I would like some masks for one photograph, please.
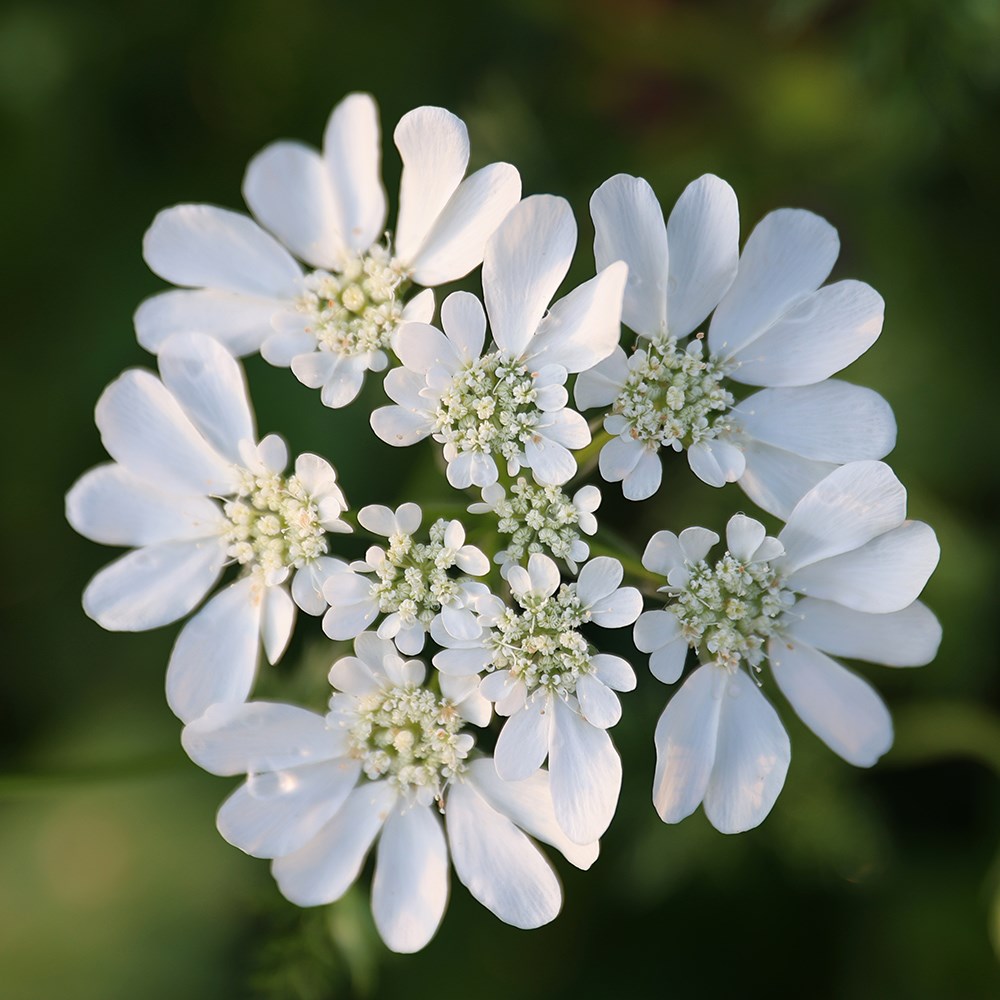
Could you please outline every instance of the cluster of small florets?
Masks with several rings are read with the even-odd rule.
[[[589,645],[578,630],[580,625],[589,618],[589,612],[581,606],[574,584],[563,584],[553,596],[541,596],[530,594],[514,595],[522,610],[507,608],[495,625],[488,642],[493,654],[492,668],[509,670],[512,676],[523,681],[530,692],[542,686],[563,697],[574,693],[578,679],[592,670]]]
[[[510,462],[522,452],[524,443],[530,438],[540,413],[535,403],[537,392],[533,378],[524,365],[506,360],[494,353],[478,359],[455,374],[451,384],[440,396],[436,411],[435,432],[445,444],[451,444],[458,453],[469,452],[498,455]]]
[[[680,620],[685,637],[704,662],[712,662],[734,671],[743,659],[751,669],[757,669],[764,656],[764,644],[778,629],[778,619],[795,601],[793,593],[784,589],[769,562],[743,563],[728,552],[712,567],[704,560],[691,567],[689,581],[677,592],[675,602],[667,606]]]
[[[464,762],[474,742],[472,735],[461,733],[462,720],[452,703],[438,698],[430,689],[414,686],[398,686],[356,699],[356,720],[348,731],[351,755],[361,761],[364,772],[370,780],[386,779],[405,789],[413,789],[429,800],[440,795],[447,782],[464,770]]]
[[[704,359],[701,339],[695,337],[684,350],[679,348],[675,338],[651,342],[646,348],[637,350],[629,361],[629,371],[624,387],[612,407],[612,412],[626,419],[635,438],[678,450],[715,437],[727,426],[725,415],[734,403],[734,396],[722,386],[723,370],[713,358]]]
[[[378,578],[372,585],[372,596],[378,600],[382,614],[399,613],[405,625],[419,621],[427,629],[443,605],[451,603],[459,595],[460,582],[447,574],[456,564],[456,552],[443,544],[449,522],[440,518],[429,529],[429,543],[416,543],[410,534],[395,534],[389,538],[389,546],[374,570]]]
[[[350,357],[388,348],[391,337],[402,319],[402,304],[396,296],[403,277],[393,265],[389,250],[378,244],[365,255],[352,258],[344,271],[334,274],[317,270],[305,278],[306,292],[299,302],[299,309],[312,320],[308,330],[315,335],[319,348]]]
[[[493,508],[498,519],[499,533],[511,536],[507,544],[506,555],[509,560],[522,563],[529,554],[548,551],[557,558],[569,559],[575,542],[581,540],[578,529],[579,511],[560,487],[535,485],[522,476],[511,486],[509,494],[496,501]]]
[[[235,497],[224,504],[224,513],[230,523],[225,538],[228,544],[227,555],[238,563],[271,576],[288,568],[298,568],[327,552],[325,532],[320,522],[317,509],[308,493],[295,475],[285,478],[278,473],[255,474],[246,470],[240,489]]]

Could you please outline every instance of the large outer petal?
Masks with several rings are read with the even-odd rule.
[[[281,141],[267,146],[250,161],[243,182],[243,197],[256,218],[298,257],[316,268],[342,270],[347,262],[347,250],[339,229],[340,217],[334,198],[326,163],[314,149],[297,142]]]
[[[217,579],[225,560],[225,547],[214,539],[196,540],[160,543],[137,549],[122,556],[98,572],[84,591],[83,606],[87,614],[104,628],[115,631],[142,631],[170,623],[189,613],[201,600]]]
[[[412,953],[424,947],[434,935],[445,911],[448,894],[448,859],[445,838],[439,821],[430,807],[397,807],[386,820],[378,846],[376,866],[372,886],[372,912],[377,929],[387,946],[395,952]]]
[[[774,323],[801,298],[817,289],[828,276],[839,253],[839,240],[835,229],[820,217],[804,210],[782,209],[770,213],[756,226],[747,241],[740,259],[736,279],[714,313],[707,340],[712,354],[727,358],[744,348]]]
[[[90,470],[77,481],[66,496],[66,517],[75,530],[86,537],[106,545],[137,546],[210,537],[224,529],[227,523],[218,506],[205,497],[171,494],[134,475],[118,463],[106,463]]]
[[[360,253],[366,251],[381,235],[386,219],[386,196],[380,179],[381,141],[377,107],[369,94],[354,93],[347,96],[333,109],[324,131],[323,154],[332,187],[333,205],[337,215],[339,233],[348,248]]]
[[[657,760],[653,786],[653,800],[655,808],[664,822],[675,823],[692,814],[705,797],[715,760],[724,687],[719,668],[712,663],[697,668],[668,703],[658,722],[654,737]]]
[[[769,643],[769,656],[772,672],[778,685],[804,723],[839,756],[856,766],[870,767],[890,748],[893,738],[892,722],[885,704],[868,682],[832,659],[803,643],[777,638]]]
[[[837,603],[811,598],[805,598],[797,602],[787,617],[786,634],[828,654],[858,659],[895,667],[920,666],[930,662],[936,655],[942,636],[941,626],[935,616],[923,603],[916,601],[900,611],[880,614],[850,609]]]
[[[759,825],[768,814],[783,786],[790,761],[790,742],[776,712],[751,679],[740,670],[730,677],[722,700],[715,757],[704,800],[705,814],[712,824],[723,833],[739,833]]]
[[[522,831],[507,817],[492,807],[479,793],[473,783],[458,781],[451,786],[447,802],[446,825],[452,860],[459,879],[475,898],[506,923],[525,929],[542,926],[555,918],[561,906],[561,891],[559,881],[548,862]]]
[[[589,204],[595,228],[594,254],[597,269],[602,269],[617,261],[625,261],[629,269],[621,319],[632,330],[650,338],[666,332],[666,292],[668,268],[668,250],[666,229],[661,208],[651,187],[644,179],[618,174],[605,181],[594,193]]]
[[[720,301],[732,284],[737,272],[739,253],[739,212],[737,198],[729,184],[714,175],[705,174],[687,186],[672,210],[667,223],[667,241],[669,249],[669,266],[666,290],[667,330],[671,337],[682,338],[695,331]]]
[[[589,724],[561,699],[555,697],[550,741],[549,767],[554,809],[557,820],[569,839],[579,844],[588,844],[599,839],[610,823],[616,809],[622,776],[621,761],[608,733]]]
[[[815,461],[790,452],[751,440],[743,443],[742,447],[746,465],[738,484],[752,501],[762,509],[785,520],[804,495],[837,468],[836,463]]]
[[[577,231],[571,208],[564,199],[549,195],[535,195],[525,199],[513,208],[486,245],[482,273],[485,304],[496,343],[505,357],[518,358],[524,353],[546,310],[568,270],[576,244]]]
[[[279,243],[252,220],[242,214],[209,205],[185,204],[166,209],[158,213],[143,239],[143,255],[150,268],[161,277],[177,285],[199,288],[212,288],[270,298],[291,299],[300,293],[301,270],[292,257]]]
[[[789,516],[778,537],[786,551],[780,565],[787,575],[812,563],[856,549],[872,539],[900,525],[905,517],[906,491],[889,467],[881,462],[864,461],[847,464],[836,469],[801,499]]]
[[[185,722],[195,719],[213,704],[244,701],[251,691],[257,666],[263,596],[261,585],[246,577],[219,592],[187,623],[178,636],[168,664],[166,682],[167,701],[174,713]]]

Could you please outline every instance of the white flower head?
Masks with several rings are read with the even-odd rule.
[[[498,483],[482,488],[482,502],[469,505],[469,513],[493,513],[496,517],[499,534],[511,536],[506,548],[498,552],[494,558],[505,580],[511,566],[524,563],[532,553],[546,553],[564,561],[573,574],[589,556],[589,546],[579,535],[593,535],[597,529],[597,520],[594,513],[601,501],[600,491],[592,485],[583,486],[570,498],[559,486],[539,486],[520,476],[508,492]]]
[[[405,367],[391,371],[383,384],[396,405],[375,410],[370,421],[378,437],[393,446],[406,446],[430,436],[443,445],[449,483],[458,488],[490,486],[497,481],[500,466],[511,476],[528,467],[539,484],[558,485],[570,480],[577,466],[571,453],[590,442],[588,422],[567,406],[567,375],[584,371],[608,356],[618,342],[621,302],[626,276],[626,265],[614,262],[548,308],[568,269],[576,245],[576,225],[567,202],[554,196],[536,194],[516,205],[486,245],[483,267],[485,314],[479,300],[469,293],[452,293],[441,306],[442,331],[425,323],[408,323],[401,328],[392,345]],[[495,343],[484,354],[487,313]]]
[[[760,688],[767,683],[761,672],[766,659],[774,681],[804,722],[836,753],[855,766],[869,767],[892,746],[892,723],[886,706],[868,682],[830,657],[838,655],[896,666],[919,666],[934,658],[942,633],[936,618],[917,598],[939,558],[935,533],[925,524],[905,519],[906,492],[886,464],[870,461],[849,463],[833,471],[799,501],[777,538],[767,537],[762,523],[738,513],[727,525],[727,551],[714,562],[707,555],[719,536],[703,528],[689,528],[678,536],[663,530],[652,537],[642,559],[647,569],[666,576],[667,608],[642,614],[635,627],[635,644],[650,655],[651,672],[665,684],[679,680],[689,647],[696,651],[700,664],[668,704],[655,731],[658,760],[653,800],[664,822],[678,822],[703,803],[708,819],[722,832],[738,832],[758,825],[770,810],[783,784],[790,758],[788,736]]]
[[[328,637],[338,640],[355,638],[380,616],[384,616],[377,629],[380,637],[394,640],[401,652],[412,656],[422,651],[426,632],[438,618],[445,629],[457,638],[473,636],[478,632],[475,616],[468,608],[476,595],[487,592],[485,586],[469,580],[464,574],[483,576],[489,571],[489,560],[477,547],[465,543],[465,529],[459,521],[439,519],[428,529],[428,542],[417,542],[414,537],[421,526],[422,513],[418,504],[405,503],[394,511],[378,504],[362,508],[358,516],[362,528],[387,538],[388,545],[368,548],[365,560],[349,564],[338,560],[325,580],[323,594],[329,606],[322,623]]]
[[[837,466],[850,461],[882,458],[895,446],[895,422],[888,404],[875,392],[830,378],[866,351],[881,333],[884,305],[880,296],[865,283],[849,280],[824,285],[840,250],[836,231],[824,219],[804,210],[783,209],[770,213],[754,228],[740,256],[737,197],[727,183],[709,174],[687,186],[666,222],[652,189],[644,180],[620,174],[604,183],[591,198],[597,267],[616,259],[629,264],[622,320],[641,337],[631,357],[620,349],[576,381],[575,397],[578,408],[610,407],[604,429],[615,437],[600,452],[600,470],[606,481],[622,481],[625,497],[639,501],[655,494],[662,480],[659,449],[685,450],[693,472],[713,487],[735,481],[763,509],[785,518],[803,495]],[[733,384],[765,387],[737,402]],[[708,330],[688,340],[714,310]]]
[[[78,532],[98,542],[135,548],[95,575],[82,598],[87,614],[108,630],[147,630],[185,617],[210,592],[226,564],[239,564],[241,576],[214,597],[181,629],[167,671],[167,699],[176,715],[188,722],[216,701],[244,701],[252,687],[261,640],[270,663],[279,660],[293,629],[296,605],[313,616],[323,612],[322,582],[336,562],[327,556],[327,533],[351,530],[340,517],[347,505],[330,464],[316,455],[299,455],[292,474],[286,476],[287,448],[274,434],[258,442],[241,366],[216,340],[200,334],[176,334],[163,343],[159,358],[160,378],[139,368],[127,371],[107,388],[96,406],[96,420],[104,443],[115,462],[92,469],[73,486],[66,498],[66,517]]]
[[[631,666],[620,657],[595,652],[579,630],[587,621],[611,629],[634,623],[643,604],[638,590],[619,587],[624,573],[618,560],[601,556],[583,565],[576,583],[562,584],[556,563],[544,554],[532,554],[527,567],[511,566],[507,576],[512,598],[509,606],[491,595],[477,600],[481,633],[473,639],[459,641],[436,629],[434,639],[445,648],[432,662],[443,675],[468,676],[488,671],[480,690],[494,705],[498,714],[509,717],[498,738],[495,755],[498,774],[506,780],[517,781],[534,772],[548,757],[555,813],[560,825],[573,842],[588,843],[602,835],[614,814],[621,782],[621,763],[606,730],[618,722],[622,710],[615,691],[630,691],[636,684]]]
[[[587,869],[597,857],[598,844],[577,845],[568,840],[555,822],[548,774],[540,769],[519,783],[500,781],[490,757],[472,758],[473,738],[463,731],[462,706],[422,686],[425,669],[418,661],[402,661],[389,641],[366,632],[355,641],[356,655],[336,661],[329,676],[336,689],[326,717],[290,705],[260,702],[215,707],[185,728],[181,742],[194,761],[215,774],[248,776],[218,811],[218,828],[226,840],[253,856],[272,859],[272,872],[283,895],[300,906],[324,905],[341,897],[357,878],[371,847],[378,840],[371,903],[376,926],[389,949],[411,953],[427,945],[441,923],[448,897],[448,857],[473,896],[505,922],[526,929],[554,920],[561,906],[561,890],[555,873],[531,838],[553,845],[578,867]]]
[[[334,107],[325,130],[322,154],[300,143],[276,142],[263,150],[249,163],[242,190],[255,219],[209,205],[180,205],[159,213],[144,239],[144,255],[153,272],[185,289],[155,295],[140,306],[135,319],[139,341],[154,353],[171,332],[195,328],[217,337],[238,355],[258,351],[272,364],[290,367],[304,385],[321,389],[323,403],[334,408],[348,404],[359,392],[366,370],[384,370],[393,333],[404,320],[430,321],[435,306],[429,289],[406,301],[405,294],[411,284],[430,288],[462,277],[482,262],[485,242],[520,197],[520,176],[510,164],[492,163],[464,179],[470,153],[465,123],[442,108],[420,107],[403,116],[393,133],[403,164],[395,237],[385,237],[386,199],[380,176],[381,140],[377,107],[369,94],[351,94]],[[304,272],[295,258],[312,269]]]

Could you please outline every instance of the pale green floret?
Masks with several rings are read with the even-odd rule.
[[[415,543],[411,535],[399,534],[389,537],[389,545],[384,558],[374,569],[378,580],[372,583],[371,594],[379,603],[380,612],[384,614],[398,613],[406,626],[419,622],[427,629],[444,604],[452,603],[459,595],[461,583],[448,575],[448,571],[456,567],[456,553],[444,545],[444,538],[449,522],[440,518],[430,527],[428,543]]]
[[[684,636],[703,662],[712,662],[734,671],[743,660],[752,669],[757,669],[764,657],[764,648],[768,640],[780,631],[780,616],[795,602],[792,592],[782,588],[780,580],[768,561],[749,563],[741,562],[728,552],[712,567],[704,560],[690,567],[690,577],[685,586],[677,591],[675,602],[667,606],[680,620]]]
[[[269,576],[288,568],[297,569],[327,552],[327,542],[317,509],[310,496],[295,475],[286,478],[279,474],[269,473],[257,475],[245,470],[240,487],[235,497],[225,503],[223,509],[230,526],[224,536],[228,546],[227,555],[241,565]]]
[[[394,687],[356,698],[356,720],[348,730],[350,755],[361,762],[365,774],[370,780],[386,779],[404,789],[426,790],[438,797],[447,783],[466,768],[464,762],[473,743],[471,735],[459,733],[463,723],[455,707],[449,701],[441,700],[429,689],[410,685]]]
[[[580,677],[593,671],[589,644],[577,629],[591,617],[589,611],[580,604],[575,584],[563,584],[554,596],[541,596],[530,594],[514,596],[522,610],[507,608],[494,627],[487,644],[492,651],[492,669],[509,671],[512,677],[522,680],[530,693],[541,686],[562,697],[573,694]]]
[[[535,404],[537,393],[533,376],[524,365],[508,361],[493,353],[477,359],[455,373],[451,384],[439,397],[435,415],[435,433],[446,445],[451,444],[458,453],[473,452],[499,456],[509,461],[517,457],[533,434],[541,412]]]
[[[511,536],[506,548],[507,558],[522,563],[526,555],[547,551],[557,558],[569,559],[573,546],[581,537],[577,527],[580,513],[560,487],[535,485],[521,476],[510,489],[510,493],[497,502],[494,509],[498,519],[499,533]]]
[[[309,317],[311,322],[307,330],[316,337],[319,349],[350,357],[388,349],[392,335],[401,321],[403,308],[398,296],[404,275],[392,264],[390,252],[386,247],[375,245],[366,255],[353,257],[343,271],[335,274],[319,271],[314,272],[305,278],[306,294],[299,300],[298,309]]]
[[[629,372],[624,386],[612,407],[612,412],[628,420],[632,438],[660,446],[681,450],[701,441],[712,439],[728,427],[726,415],[734,403],[734,396],[721,385],[725,373],[714,358],[703,359],[700,340],[693,340],[687,350],[679,348],[675,337],[660,341],[655,341],[636,351],[629,363]]]

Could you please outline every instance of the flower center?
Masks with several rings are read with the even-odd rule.
[[[535,403],[537,392],[532,375],[524,365],[506,360],[494,353],[475,360],[472,364],[456,373],[450,385],[440,396],[436,411],[435,432],[445,444],[450,444],[459,452],[473,452],[499,455],[509,461],[517,457],[532,434],[540,413]]]
[[[464,770],[464,761],[474,742],[471,735],[461,733],[462,720],[452,703],[438,699],[430,689],[413,686],[398,686],[357,698],[356,719],[348,734],[351,756],[361,761],[364,773],[373,780],[385,778],[406,789],[426,789],[438,797],[449,780]]]
[[[679,349],[675,337],[662,341],[655,341],[636,351],[629,361],[629,372],[624,386],[612,407],[612,413],[625,418],[633,437],[657,446],[669,446],[678,451],[700,441],[714,438],[727,427],[726,414],[734,403],[734,396],[721,385],[724,375],[721,365],[713,358],[704,359],[701,339],[694,338],[686,349]]]
[[[449,523],[441,518],[430,527],[428,543],[415,543],[411,535],[399,534],[391,537],[383,559],[375,568],[377,580],[372,583],[371,595],[379,601],[380,611],[384,614],[399,613],[404,623],[409,625],[419,621],[427,629],[443,604],[451,604],[459,597],[460,583],[447,574],[456,564],[456,551],[445,546],[444,537]]]
[[[298,568],[327,552],[325,532],[321,524],[317,508],[296,475],[288,477],[270,473],[258,475],[244,469],[243,480],[235,497],[225,502],[223,509],[230,526],[224,536],[228,544],[227,555],[235,561],[267,576],[282,575],[287,568]]]
[[[548,551],[557,558],[569,559],[574,543],[581,538],[578,529],[579,511],[558,486],[541,486],[530,483],[521,476],[510,489],[510,494],[497,502],[494,509],[498,519],[499,533],[511,536],[507,546],[508,558],[522,563],[526,554]]]
[[[305,278],[306,292],[298,302],[298,309],[307,315],[311,321],[308,329],[316,338],[319,349],[350,357],[388,348],[392,334],[400,323],[403,309],[399,296],[403,275],[393,266],[388,248],[376,244],[365,254],[352,258],[344,271],[333,274],[322,271],[314,271]]]
[[[589,614],[580,604],[574,584],[564,584],[555,596],[545,597],[526,594],[516,598],[522,610],[506,609],[487,642],[493,653],[492,669],[505,669],[525,683],[529,692],[544,686],[557,695],[564,696],[574,693],[579,677],[590,672],[592,668],[588,643],[578,630],[579,625],[589,619]]]
[[[684,636],[704,662],[713,662],[734,671],[743,659],[756,670],[764,656],[764,644],[779,631],[779,616],[793,604],[795,599],[791,591],[782,588],[780,580],[768,561],[752,563],[740,562],[728,552],[712,567],[704,560],[690,568],[690,576],[686,585],[677,592],[675,603],[667,606],[680,620]]]

